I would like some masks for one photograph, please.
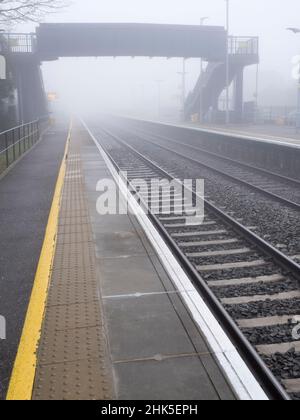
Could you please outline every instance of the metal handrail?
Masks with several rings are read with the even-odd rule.
[[[16,130],[25,126],[29,124],[37,123],[39,122],[46,121],[50,118],[49,117],[48,115],[45,115],[35,120],[33,120],[27,123],[21,123],[20,125],[12,127],[11,128],[4,131],[0,132],[0,136],[2,136],[4,134],[13,130]]]
[[[25,124],[24,123],[19,125],[6,130],[2,132],[0,132],[0,136],[5,135],[5,134],[14,130],[16,130],[25,126],[29,124],[31,124],[36,123],[40,121],[40,119],[37,119]]]
[[[4,149],[0,150],[0,155],[14,147],[23,141],[26,141],[24,140],[28,139],[29,135],[32,136],[40,132],[37,129],[33,131],[28,135],[24,136],[20,139],[7,147]]]
[[[12,53],[34,53],[36,50],[36,34],[20,33],[2,33],[0,36],[0,45],[2,50]],[[13,45],[12,42],[16,42],[16,45]]]
[[[36,144],[41,137],[44,127],[44,123],[46,123],[46,118],[44,117],[25,124],[19,125],[8,130],[4,131],[0,133],[0,174],[4,171],[8,169],[10,165],[14,163],[17,160],[35,144]]]
[[[229,36],[228,39],[228,45],[229,53],[233,55],[258,55],[259,53],[259,37],[234,36]]]

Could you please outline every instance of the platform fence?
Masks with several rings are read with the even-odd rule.
[[[35,34],[10,33],[2,33],[0,36],[0,51],[6,53],[13,53],[17,54],[24,53],[28,54],[28,53],[32,54],[36,52],[36,38]]]
[[[257,37],[239,37],[232,36],[228,37],[228,51],[230,55],[249,55],[258,56],[259,52],[259,38]]]
[[[6,170],[15,162],[26,152],[38,142],[41,136],[46,129],[49,123],[49,117],[44,117],[25,124],[23,124],[0,133],[0,175]]]

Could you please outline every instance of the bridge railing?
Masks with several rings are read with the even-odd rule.
[[[24,124],[18,126],[8,130],[0,133],[0,174],[3,172],[18,159],[35,144],[36,144],[47,127],[48,126],[49,118],[48,117],[44,117],[37,120]]]
[[[259,54],[259,38],[257,37],[238,37],[230,36],[228,39],[228,44],[229,54],[234,55],[253,55],[255,56]]]
[[[36,36],[33,34],[11,33],[2,33],[0,36],[0,45],[1,51],[13,53],[34,53],[36,50]]]

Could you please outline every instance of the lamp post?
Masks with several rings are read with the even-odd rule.
[[[296,121],[296,131],[298,134],[300,127],[300,66],[299,68],[299,75],[298,79],[297,96],[297,104]]]
[[[259,63],[257,63],[256,70],[256,79],[255,96],[255,115],[254,117],[255,121],[255,125],[258,121],[258,105],[259,97],[258,99],[259,83]]]
[[[229,50],[229,39],[230,19],[230,0],[225,0],[226,2],[226,30],[227,34],[226,51],[226,124],[228,125],[230,122],[229,101]]]
[[[200,61],[200,100],[199,119],[199,123],[203,122],[202,121],[203,115],[203,87],[202,83],[203,67],[203,60],[201,56]],[[200,20],[200,26],[203,26],[205,22],[205,21],[209,19],[209,17],[202,17]]]
[[[161,116],[161,85],[163,82],[163,80],[156,80],[157,85],[158,103],[158,112],[157,110],[158,116],[158,120],[160,120]]]
[[[186,67],[186,59],[184,56],[183,61],[183,65],[182,72],[178,72],[179,75],[182,76],[182,83],[181,88],[182,86],[181,97],[181,105],[182,109],[181,112],[182,116],[181,117],[183,122],[185,119],[185,108],[186,90],[186,74],[187,76]]]
[[[297,84],[298,82],[297,91],[297,103],[296,120],[296,132],[298,133],[300,129],[300,64],[299,66],[298,73],[298,77]],[[287,28],[287,30],[293,32],[294,34],[298,34],[300,33],[300,29],[298,28]]]

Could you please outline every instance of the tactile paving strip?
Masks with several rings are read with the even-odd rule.
[[[104,325],[101,312],[95,260],[95,251],[87,206],[84,194],[84,188],[80,154],[80,146],[87,138],[87,134],[76,130],[71,140],[67,162],[66,173],[62,196],[56,248],[46,309],[38,352],[38,359],[35,382],[32,399],[39,400],[95,400],[112,399],[114,396],[112,374]]]
[[[39,400],[99,400],[99,391],[101,388],[101,399],[111,399],[111,385],[107,378],[110,374],[107,370],[106,361],[102,362],[98,360],[82,360],[74,362],[70,362],[45,366],[38,366],[37,373],[39,380],[36,384],[35,391],[35,399]]]

